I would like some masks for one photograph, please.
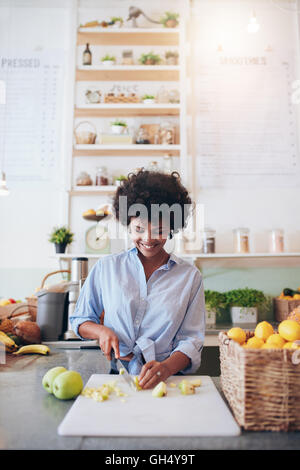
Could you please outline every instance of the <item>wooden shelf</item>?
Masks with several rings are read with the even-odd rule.
[[[181,145],[153,145],[149,144],[145,145],[144,144],[118,145],[103,145],[92,144],[88,145],[74,145],[73,156],[96,156],[100,155],[111,156],[115,155],[130,156],[153,156],[162,155],[166,154],[174,156],[180,156]]]
[[[120,81],[126,81],[130,80],[139,81],[179,81],[179,66],[148,66],[117,66],[107,67],[103,66],[99,67],[91,66],[87,66],[84,68],[78,67],[76,71],[76,81],[111,81],[115,80]]]
[[[131,45],[154,46],[162,46],[166,45],[171,46],[179,46],[179,28],[107,28],[96,27],[96,28],[79,28],[77,35],[77,45],[85,45],[87,42],[92,45],[121,45],[125,44],[129,46]]]
[[[91,186],[74,186],[69,192],[70,196],[74,196],[95,195],[101,195],[99,194],[107,195],[111,195],[115,193],[117,189],[117,186],[113,185],[101,186],[95,186],[89,185]]]
[[[75,117],[92,117],[113,116],[117,113],[120,116],[150,116],[155,115],[172,116],[180,114],[180,104],[157,103],[150,105],[146,105],[142,103],[136,103],[132,104],[128,103],[120,103],[112,104],[102,103],[100,104],[88,104],[79,107],[75,107]]]
[[[177,256],[181,258],[192,259],[214,259],[218,258],[222,259],[231,258],[251,258],[255,257],[268,258],[272,257],[276,258],[295,257],[300,257],[300,253],[256,253],[246,254],[242,255],[233,253],[214,254],[208,255],[200,253],[173,253]],[[55,257],[64,258],[76,257],[83,256],[94,258],[95,257],[100,257],[100,255],[95,254],[78,254],[75,253],[71,254],[56,254]]]

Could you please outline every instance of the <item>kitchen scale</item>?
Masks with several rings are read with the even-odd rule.
[[[109,236],[107,221],[112,217],[108,214],[101,216],[84,216],[85,220],[96,221],[98,223],[86,230],[85,237],[85,253],[92,254],[109,254],[111,251],[111,244]]]

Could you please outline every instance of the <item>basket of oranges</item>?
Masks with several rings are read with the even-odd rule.
[[[296,307],[300,306],[300,287],[296,290],[288,288],[284,288],[280,295],[274,298],[273,299],[273,306],[275,320],[279,322],[287,318],[291,311],[295,309]]]
[[[300,323],[292,319],[285,319],[279,325],[276,331],[268,321],[263,321],[257,324],[255,331],[246,331],[239,327],[233,327],[228,332],[219,332],[220,363],[221,369],[221,387],[239,425],[248,430],[291,431],[300,429]]]

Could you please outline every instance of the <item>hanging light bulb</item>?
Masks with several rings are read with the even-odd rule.
[[[256,15],[254,11],[253,12],[248,24],[247,29],[249,33],[254,33],[258,32],[258,31],[260,27],[259,23],[257,21]]]
[[[1,175],[0,184],[0,196],[5,196],[9,195],[9,191],[6,184],[6,177],[4,172],[2,171]]]

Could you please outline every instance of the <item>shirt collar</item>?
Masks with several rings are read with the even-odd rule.
[[[164,265],[164,269],[170,269],[170,267],[174,264],[181,264],[182,262],[182,260],[175,255],[176,254],[170,253],[170,256],[168,262]],[[138,251],[136,247],[134,246],[133,248],[129,249],[129,252],[137,255]]]

